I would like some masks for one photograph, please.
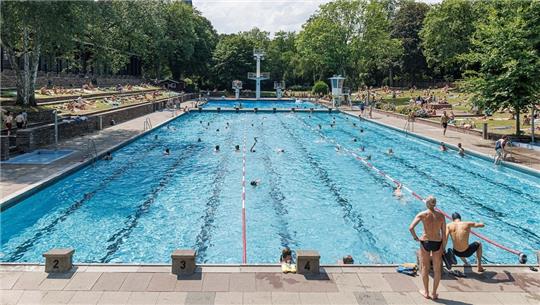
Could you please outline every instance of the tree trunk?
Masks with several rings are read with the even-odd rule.
[[[516,122],[516,135],[520,135],[521,132],[520,127],[520,108],[515,107],[517,108],[515,108]]]
[[[389,87],[393,87],[393,71],[392,67],[390,67],[389,72]]]

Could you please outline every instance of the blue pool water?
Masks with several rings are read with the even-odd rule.
[[[258,108],[262,109],[265,108],[269,109],[276,108],[284,108],[288,109],[292,108],[301,109],[321,109],[325,107],[315,103],[307,101],[301,100],[293,100],[287,99],[285,100],[221,100],[209,100],[205,105],[204,103],[203,108],[215,108],[219,107],[224,108],[233,108],[237,107],[242,108]]]
[[[23,154],[2,162],[8,164],[49,164],[55,161],[63,158],[73,153],[73,150],[48,150],[40,149],[32,152]]]
[[[74,247],[76,262],[141,262],[168,263],[173,249],[190,248],[197,250],[199,263],[242,263],[242,153],[234,150],[246,137],[246,238],[248,263],[276,263],[282,246],[320,250],[322,263],[333,263],[350,253],[358,263],[400,263],[414,260],[414,251],[418,247],[409,234],[408,227],[413,217],[425,207],[406,192],[403,199],[393,197],[393,185],[342,150],[338,151],[330,139],[362,156],[372,155],[372,163],[424,197],[430,194],[437,196],[440,209],[451,213],[458,210],[465,220],[481,221],[487,225],[480,232],[492,239],[533,256],[534,250],[540,249],[540,179],[505,167],[495,167],[488,161],[468,156],[461,158],[454,152],[440,152],[434,144],[341,114],[315,113],[216,113],[204,112],[185,115],[113,153],[114,161],[100,161],[67,177],[1,213],[1,261],[40,262],[42,253],[53,247]],[[485,243],[485,260],[494,263],[517,263],[516,256]],[[252,187],[248,181],[261,179],[260,186]],[[384,153],[390,146],[396,153],[391,157]],[[257,140],[254,153],[249,152],[255,136]],[[163,149],[171,148],[171,155],[163,156]],[[214,152],[215,145],[220,145],[220,152]],[[336,121],[335,127],[329,127],[334,117]],[[365,153],[357,148],[365,145]]]

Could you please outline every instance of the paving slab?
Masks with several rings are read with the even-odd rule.
[[[97,304],[103,293],[104,292],[98,291],[75,291],[75,293],[69,302],[69,304],[76,305],[88,305]]]

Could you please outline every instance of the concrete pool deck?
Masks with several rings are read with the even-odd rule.
[[[425,299],[417,292],[423,287],[420,276],[413,277],[396,273],[394,267],[333,266],[321,268],[321,274],[314,276],[280,273],[280,266],[202,266],[193,276],[181,277],[171,274],[171,266],[131,265],[120,266],[78,265],[70,273],[48,274],[43,271],[45,267],[37,265],[6,265],[0,265],[1,304],[230,304],[366,304],[374,305],[397,304],[453,304],[457,305],[478,304],[508,305],[527,304],[540,304],[540,274],[525,267],[487,267],[487,271],[482,274],[468,273],[465,279],[443,274],[437,301]]]

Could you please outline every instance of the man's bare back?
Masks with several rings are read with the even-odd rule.
[[[422,220],[424,231],[420,239],[421,240],[438,241],[442,241],[443,238],[442,233],[442,228],[444,227],[445,223],[444,215],[437,211],[433,210],[433,211],[429,209],[419,213],[417,217],[418,217]]]
[[[469,244],[469,238],[471,229],[476,224],[473,222],[452,222],[447,225],[447,229],[452,238],[453,244],[454,249],[460,251],[464,251],[468,248]]]

